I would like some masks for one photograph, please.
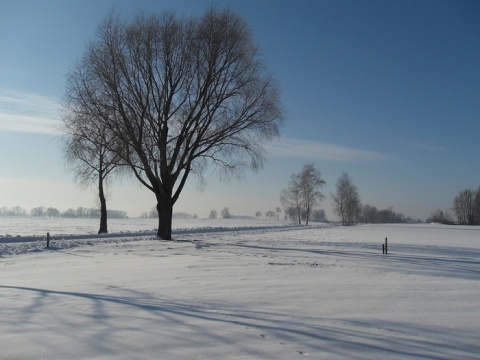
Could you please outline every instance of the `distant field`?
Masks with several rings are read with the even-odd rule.
[[[97,234],[99,226],[99,219],[47,218],[23,217],[0,217],[0,236],[44,236],[48,231],[51,235],[62,234]],[[276,221],[249,219],[184,219],[173,219],[173,228],[177,229],[205,227],[225,227],[282,225],[282,222]],[[128,219],[108,219],[109,233],[139,232],[154,231],[158,225],[158,220],[151,218],[144,219],[134,218]]]

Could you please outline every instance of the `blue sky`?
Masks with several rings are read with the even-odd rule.
[[[208,5],[229,6],[246,18],[261,49],[268,69],[278,79],[287,116],[280,143],[265,144],[269,152],[264,170],[258,174],[248,173],[241,182],[220,183],[212,174],[204,191],[199,191],[196,181],[192,178],[175,209],[206,217],[210,211],[228,206],[233,214],[251,215],[280,207],[279,194],[286,187],[290,174],[298,172],[305,163],[313,163],[328,183],[323,189],[326,199],[320,206],[326,209],[330,219],[335,218],[330,209],[336,181],[343,171],[348,172],[358,187],[363,202],[382,208],[390,206],[407,216],[425,219],[437,208],[449,210],[456,194],[466,188],[476,189],[480,184],[479,148],[480,120],[480,1],[368,1],[364,0],[342,1],[302,0],[182,1],[0,0],[0,203],[0,207],[22,206],[27,209],[37,206],[52,206],[61,209],[96,206],[92,190],[81,191],[72,181],[72,175],[64,167],[55,129],[61,117],[59,102],[65,90],[65,76],[94,34],[98,22],[113,8],[128,17],[140,11],[151,12],[174,11],[183,15],[199,15]],[[137,216],[154,205],[154,196],[132,180],[125,179],[112,182],[110,207]]]

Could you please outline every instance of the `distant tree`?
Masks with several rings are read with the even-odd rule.
[[[210,215],[209,213],[209,218],[212,219],[216,219],[217,217],[217,211],[215,210],[211,210]]]
[[[476,217],[475,198],[476,196],[475,192],[469,189],[465,189],[467,190],[462,191],[455,197],[453,207],[458,220],[458,223],[462,225],[474,225],[476,221]]]
[[[285,220],[293,221],[297,222],[299,221],[298,216],[298,209],[292,206],[293,207],[288,207],[284,209]]]
[[[437,210],[433,212],[427,220],[427,222],[439,223],[444,224],[452,224],[454,223],[453,218],[449,211],[444,211],[440,209],[437,209]]]
[[[276,207],[276,216],[278,221],[280,219],[280,215],[282,211],[280,207]]]
[[[0,210],[0,215],[3,216],[26,216],[27,214],[27,210],[24,209],[19,206],[11,207],[13,208],[8,208],[4,206]]]
[[[174,212],[172,216],[173,218],[182,219],[190,219],[194,217],[190,214],[185,212]]]
[[[326,215],[326,214],[324,209],[316,209],[312,211],[311,220],[311,221],[318,222],[326,222],[328,221]]]
[[[45,207],[43,206],[38,206],[40,207],[36,207],[30,210],[30,216],[37,217],[44,217],[45,215]]]
[[[275,215],[276,216],[274,211],[268,211],[264,213],[266,214],[265,215],[267,219],[271,220],[275,219]]]
[[[366,223],[377,223],[377,217],[378,211],[377,207],[369,205],[370,204],[365,204],[362,209],[362,221]]]
[[[75,218],[76,217],[76,213],[75,209],[71,208],[61,213],[61,217],[71,218]]]
[[[255,213],[256,218],[259,219],[262,217],[262,212],[258,211]]]
[[[232,216],[228,207],[224,207],[221,212],[222,218],[225,219],[230,219]]]
[[[396,215],[396,213],[394,212],[392,207],[388,207],[387,209],[383,209],[378,211],[377,214],[377,222],[380,223],[393,223]]]
[[[108,216],[109,218],[118,219],[127,219],[128,217],[127,213],[125,211],[117,210],[108,210]],[[94,215],[96,216],[91,216],[96,218],[98,216]],[[97,210],[98,212],[98,208],[93,210]]]
[[[79,218],[84,218],[88,217],[88,209],[80,206],[80,207],[77,208],[75,212],[76,212],[76,217]]]
[[[366,204],[361,210],[360,221],[367,223],[419,223],[423,222],[419,219],[415,220],[400,213],[395,212],[391,206],[386,209],[377,210],[377,207]]]
[[[149,212],[149,216],[150,218],[154,218],[158,217],[158,214],[157,209],[154,205],[150,210]]]
[[[308,225],[310,214],[314,206],[320,202],[325,196],[318,190],[327,183],[321,178],[321,173],[315,169],[313,164],[306,164],[299,173],[290,175],[291,176],[287,189],[283,190],[280,199],[285,211],[288,209],[290,215],[293,210],[295,212],[295,216],[298,220],[299,226],[303,217],[306,221],[306,225]]]
[[[360,200],[357,187],[353,183],[347,172],[343,172],[336,184],[336,193],[333,197],[333,209],[335,213],[341,217],[342,223],[344,225],[352,225],[357,223],[361,213]]]
[[[278,137],[283,115],[276,81],[267,73],[260,53],[246,21],[231,10],[218,10],[212,6],[201,17],[183,18],[170,13],[159,15],[140,15],[126,22],[113,13],[101,22],[94,39],[87,48],[82,58],[68,75],[65,108],[68,114],[74,118],[88,110],[88,116],[100,121],[116,141],[112,150],[119,155],[140,183],[155,194],[159,223],[157,235],[164,240],[171,240],[173,207],[179,198],[189,175],[194,174],[201,178],[207,167],[212,164],[223,177],[240,176],[249,168],[257,171],[263,167],[264,141]]]
[[[474,202],[475,211],[476,221],[475,221],[477,225],[480,224],[480,186],[475,193],[475,197]]]
[[[46,211],[46,216],[51,217],[59,217],[60,215],[60,211],[57,209],[52,207],[48,207]]]

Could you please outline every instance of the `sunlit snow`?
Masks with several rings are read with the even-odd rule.
[[[95,236],[96,224],[81,226],[83,231],[70,231],[81,223],[74,220],[61,222],[61,230],[33,222],[24,224],[22,231],[6,227],[9,221],[3,220],[0,248],[0,359],[302,359],[478,359],[480,348],[480,228],[429,224],[415,225],[364,225],[345,227],[323,224],[298,227],[273,222],[193,219],[174,222],[174,241],[160,241],[154,235],[155,220],[147,223],[127,218],[120,227],[110,223],[111,235]],[[44,239],[47,230],[52,234],[51,248],[46,249]],[[383,255],[381,246],[388,236],[389,254]]]

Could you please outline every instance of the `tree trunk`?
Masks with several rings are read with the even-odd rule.
[[[172,240],[172,224],[173,206],[172,201],[169,199],[165,201],[158,201],[157,206],[158,217],[159,219],[157,234],[162,240]]]
[[[98,234],[104,234],[108,233],[107,226],[107,208],[103,185],[103,180],[102,176],[99,176],[99,188],[100,210],[100,228],[98,232]]]

